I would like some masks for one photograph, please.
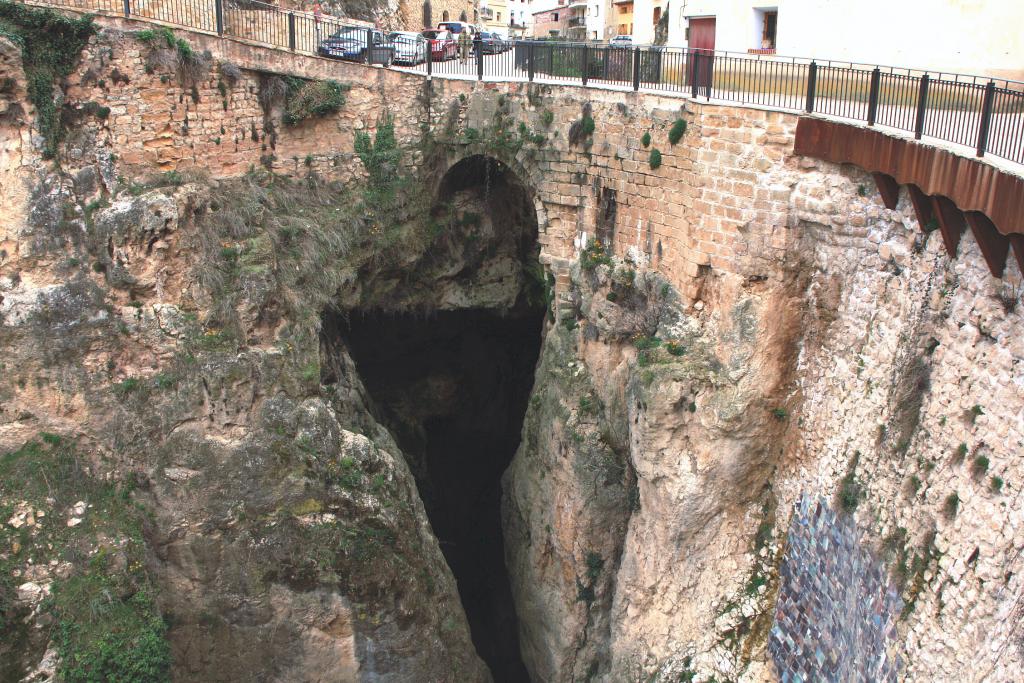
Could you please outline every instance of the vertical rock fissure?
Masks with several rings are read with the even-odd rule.
[[[353,314],[340,331],[375,406],[378,420],[387,425],[409,462],[432,526],[456,581],[477,651],[498,681],[528,681],[519,651],[518,626],[505,561],[500,512],[501,477],[517,449],[540,345],[543,310],[525,307],[516,311],[473,310],[441,311],[429,317],[379,314]]]
[[[428,221],[433,244],[427,256],[397,272],[366,273],[361,279],[362,303],[337,316],[326,315],[322,329],[326,350],[341,344],[351,356],[380,423],[386,426],[407,460],[432,527],[457,584],[476,650],[498,681],[525,681],[529,679],[520,653],[519,629],[505,556],[501,514],[501,478],[517,450],[540,351],[542,330],[550,299],[550,282],[537,260],[537,219],[530,193],[509,166],[484,155],[472,155],[453,165],[441,180]]]

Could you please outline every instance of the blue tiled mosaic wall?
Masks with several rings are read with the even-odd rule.
[[[896,637],[896,621],[902,608],[902,600],[890,584],[884,567],[861,542],[861,535],[850,518],[836,515],[823,499],[803,496],[797,505],[788,534],[788,547],[780,569],[780,590],[768,648],[782,683],[877,681],[895,681],[901,664]]]

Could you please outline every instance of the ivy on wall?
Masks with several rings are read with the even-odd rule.
[[[89,39],[96,30],[90,17],[70,18],[49,9],[34,9],[21,4],[2,0],[0,4],[0,35],[9,39],[21,48],[29,98],[36,110],[36,125],[44,141],[43,158],[55,158],[64,131],[61,119],[58,83],[70,74]]]

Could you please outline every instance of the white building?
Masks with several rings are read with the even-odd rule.
[[[587,0],[586,18],[587,40],[605,40],[609,37],[606,31],[607,20],[611,12],[611,4],[606,0]]]
[[[509,16],[509,23],[506,35],[519,37],[525,35],[529,35],[529,30],[532,25],[531,2],[528,0],[507,0]]]
[[[1024,0],[775,0],[770,3],[742,0],[669,0],[668,45],[704,47],[710,30],[714,49],[744,53],[757,52],[913,68],[977,73],[1024,80]],[[639,17],[641,4],[652,5],[652,0],[637,0],[635,11]],[[689,45],[694,38],[703,44]],[[637,27],[648,24],[637,19]]]

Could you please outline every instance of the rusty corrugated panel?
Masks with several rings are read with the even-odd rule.
[[[902,184],[913,184],[929,195],[942,195],[949,198],[962,210],[984,213],[1003,235],[1024,234],[1024,178],[1003,171],[988,164],[915,141],[898,138],[869,128],[811,117],[799,117],[794,153],[840,163],[851,163],[871,172],[887,174]]]

